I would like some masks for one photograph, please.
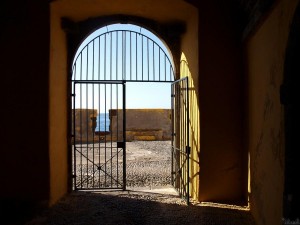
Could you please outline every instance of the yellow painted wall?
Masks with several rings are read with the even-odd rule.
[[[189,127],[190,137],[189,141],[191,149],[190,158],[190,193],[191,197],[195,200],[199,200],[199,180],[200,162],[199,158],[200,146],[200,115],[198,97],[198,51],[193,51],[192,47],[198,49],[198,43],[193,43],[198,39],[197,33],[187,33],[183,38],[182,52],[181,56],[180,67],[180,78],[188,77],[189,81]],[[197,30],[197,23],[190,22],[190,29],[193,30],[193,29]],[[194,44],[189,45],[188,43],[192,43]]]
[[[67,182],[68,176],[67,165],[67,71],[66,62],[67,58],[65,33],[61,29],[60,15],[56,13],[52,6],[51,10],[50,53],[49,98],[49,141],[50,171],[50,206],[54,203],[67,192]]]
[[[153,20],[158,23],[175,22],[180,21],[186,23],[188,29],[186,33],[187,41],[191,42],[184,45],[190,47],[186,52],[191,70],[196,76],[197,70],[197,47],[197,11],[192,5],[180,0],[127,0],[125,5],[123,0],[106,1],[102,0],[59,0],[51,2],[51,16],[50,71],[50,117],[49,121],[50,127],[50,164],[51,176],[50,195],[51,203],[55,202],[67,192],[67,93],[67,77],[68,73],[67,62],[67,55],[66,36],[59,24],[62,17],[67,17],[75,22],[85,20],[89,18],[96,17],[120,14],[138,16]],[[188,49],[185,46],[183,50]],[[196,129],[196,124],[193,129]]]
[[[248,78],[247,83],[249,100],[248,98],[249,119],[248,123],[249,129],[249,137],[250,167],[251,180],[250,207],[257,224],[263,225],[264,224],[276,225],[282,224],[282,207],[284,176],[284,134],[283,107],[280,103],[279,93],[279,89],[283,79],[283,74],[285,54],[289,31],[289,27],[298,1],[295,0],[291,1],[281,0],[272,11],[256,32],[247,40],[246,47],[246,52],[248,68]]]

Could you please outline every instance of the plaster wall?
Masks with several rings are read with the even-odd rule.
[[[61,27],[60,15],[53,10],[53,6],[51,6],[50,41],[50,64],[49,87],[49,146],[50,168],[50,205],[53,204],[67,192],[68,169],[67,148],[67,95],[68,97],[67,88],[67,77],[68,79],[67,58],[66,37]]]
[[[153,20],[159,23],[175,22],[179,21],[187,24],[188,29],[185,33],[196,33],[198,29],[194,29],[197,25],[197,10],[192,5],[180,0],[146,0],[142,1],[134,0],[128,0],[125,5],[123,0],[110,1],[96,0],[58,0],[51,2],[51,24],[50,57],[50,122],[50,146],[51,192],[51,203],[55,202],[67,192],[67,136],[67,89],[68,85],[67,80],[69,69],[67,66],[67,50],[66,35],[60,25],[60,18],[66,17],[76,22],[96,17],[120,14],[138,16]],[[194,26],[188,26],[194,17],[196,21]],[[197,43],[197,34],[194,39],[191,43]],[[191,48],[191,51],[197,51],[197,48]],[[191,67],[196,68],[196,63]],[[195,63],[197,59],[192,59]],[[198,56],[194,54],[193,57]]]
[[[190,194],[193,199],[198,200],[201,193],[199,193],[199,181],[200,161],[199,157],[200,147],[200,116],[198,95],[199,93],[198,76],[199,78],[198,70],[198,51],[194,51],[199,48],[198,41],[198,17],[192,17],[187,26],[187,31],[196,31],[194,32],[189,32],[185,33],[182,37],[181,47],[180,70],[180,78],[188,77],[189,81],[189,113],[190,121],[189,119],[190,138],[189,142],[191,147],[190,160]]]
[[[198,83],[200,115],[200,167],[200,201],[209,201],[245,204],[247,189],[245,185],[245,180],[247,176],[244,172],[245,161],[243,157],[245,150],[243,140],[243,86],[242,59],[241,43],[238,41],[239,37],[236,33],[236,23],[226,8],[228,4],[223,4],[218,1],[203,1],[199,6],[199,79]]]
[[[279,89],[283,79],[285,53],[290,26],[296,6],[299,1],[283,1],[278,3],[256,32],[246,41],[246,51],[248,71],[248,77],[247,81],[248,91],[248,107],[249,112],[248,125],[248,137],[250,157],[250,175],[251,179],[250,188],[250,207],[257,224],[268,224],[277,225],[282,224],[282,207],[284,176],[284,111],[283,107],[280,103]]]

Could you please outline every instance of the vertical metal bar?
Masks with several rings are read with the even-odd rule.
[[[74,93],[73,100],[73,136],[73,158],[74,166],[73,164],[74,170],[74,190],[76,190],[77,189],[76,184],[77,181],[76,180],[77,175],[76,168],[76,118],[75,120],[76,114],[76,98],[75,100],[76,94],[76,85],[74,81],[73,84],[73,89]]]
[[[116,110],[117,114],[116,112],[117,130],[117,143],[119,140],[119,120],[118,116],[119,112],[118,99],[119,95],[118,90],[118,85],[116,85]],[[116,159],[117,163],[116,173],[117,177],[117,188],[119,185],[119,166],[118,168],[119,164],[118,166],[119,156],[119,151],[117,147],[117,161]]]
[[[149,71],[149,53],[150,55],[149,50],[149,40],[147,37],[147,62],[148,66],[147,64],[148,72],[148,82],[150,79],[149,74],[150,76]]]
[[[95,120],[94,115],[95,117],[94,112],[95,108],[94,101],[94,82],[92,85],[92,104],[93,112],[92,129],[92,153],[93,163],[92,168],[93,172],[92,179],[93,189],[95,185],[94,180],[95,182],[95,176],[94,178],[95,172],[94,168],[95,162],[95,155],[94,148],[95,150],[94,139],[95,141],[94,133],[95,135],[94,124]],[[94,39],[93,42],[93,46],[92,67],[92,80],[94,80],[94,49]],[[96,117],[97,119],[97,114]]]
[[[118,31],[116,31],[116,80],[118,80]]]
[[[160,57],[160,48],[158,49],[159,53],[159,59],[158,63],[159,67],[158,76],[159,74],[159,81],[161,81],[161,68],[160,70],[161,65],[160,67],[161,62]]]
[[[132,42],[131,44],[132,40],[132,32],[130,31],[129,35],[130,33],[130,50],[129,48],[130,54],[130,80],[132,80]]]
[[[101,66],[101,42],[100,38],[101,38],[99,35],[99,47],[98,45],[99,50],[99,54],[98,59],[99,57],[98,71],[98,80],[100,80],[101,70],[100,72]]]
[[[123,190],[126,190],[126,84],[127,83],[123,82],[123,144],[124,142],[123,147]]]
[[[190,117],[189,112],[189,80],[187,76],[186,81],[186,95],[187,101],[186,99],[187,105],[187,113],[186,111],[187,117],[187,144],[188,148],[190,148],[189,137],[190,137],[189,134],[189,115]],[[187,160],[187,204],[189,204],[189,166],[190,156],[188,151]]]
[[[136,65],[136,80],[138,80],[138,56],[137,58],[138,53],[137,48],[138,50],[138,40],[137,35],[138,35],[136,32],[136,61],[135,59]]]
[[[122,80],[125,80],[124,71],[124,31],[122,31],[122,43],[121,41],[122,45]]]
[[[80,177],[80,186],[82,189],[82,185],[83,179],[82,181],[83,176],[82,165],[82,149],[83,145],[82,138],[82,85],[80,82],[80,110],[79,108],[80,116],[80,147],[81,145],[80,150],[80,172],[81,170]],[[80,76],[80,80],[82,80],[82,53],[81,55],[81,67]]]
[[[165,82],[167,80],[166,69],[166,53],[164,56],[164,60],[165,74]]]
[[[126,32],[124,32],[125,36],[124,34],[124,44],[125,42],[124,47],[124,79],[127,80],[128,79],[127,76],[126,59],[127,54],[126,49],[127,44],[126,41]]]
[[[113,178],[112,169],[112,165],[113,167],[112,162],[113,153],[112,150],[112,131],[111,133],[110,148],[110,162],[111,166],[110,164],[111,170],[111,176],[110,174],[111,180],[111,188],[113,184],[112,183],[112,176]],[[112,108],[112,103],[113,99],[112,92],[113,87],[111,83],[110,85],[110,111]]]
[[[110,33],[110,80],[112,80],[112,40],[113,36],[112,35],[114,34]]]
[[[88,111],[89,111],[88,106],[88,84],[85,84],[86,88],[86,136],[86,164],[87,162],[86,169],[86,177],[87,175],[86,182],[86,188],[88,188],[89,174],[88,167],[89,165],[88,166],[89,153],[88,155],[89,149],[89,145],[88,147],[89,139],[89,132],[88,124],[89,126],[88,116],[89,118]],[[88,69],[89,65],[88,54],[88,46],[87,44],[87,48],[86,67],[86,80],[88,80]]]
[[[107,142],[106,135],[105,136],[104,151],[105,156],[104,154],[105,161],[104,159],[105,165],[104,173],[105,177],[104,182],[104,187],[106,187],[106,183],[107,175],[106,170],[107,172],[107,157],[106,152],[107,148],[106,143]],[[105,96],[104,95],[105,100],[104,99],[105,103],[104,102],[105,106],[105,121],[104,119],[105,127],[105,131],[106,129],[106,117],[107,117],[106,115],[107,111],[106,106],[107,102],[106,101],[107,101],[106,94],[106,84],[104,84],[104,88]],[[105,59],[105,56],[104,57]]]
[[[98,166],[98,170],[99,188],[101,188],[101,154],[101,147],[100,142],[101,136],[100,138],[101,130],[100,122],[101,114],[100,100],[101,94],[101,84],[98,84],[98,101],[99,117],[97,114],[97,118],[99,118],[99,124],[98,139],[98,160],[99,158]],[[99,35],[99,50],[98,61],[99,59],[98,68],[98,80],[100,80],[101,72],[101,40]]]
[[[172,80],[172,65],[170,63],[170,78],[169,78],[171,82]]]
[[[143,37],[141,34],[141,46],[142,44],[141,48],[142,46],[141,52],[142,50],[142,59],[141,57],[142,61],[142,82],[144,79],[144,75],[143,77],[144,73],[144,67],[143,66],[144,62],[143,57],[144,56],[143,49]]]
[[[101,186],[101,167],[100,169],[101,163],[101,149],[100,142],[101,136],[100,138],[101,131],[101,127],[100,123],[101,113],[100,101],[101,93],[101,84],[98,84],[98,100],[99,116],[99,124],[98,139],[99,137],[98,144],[98,152],[99,156],[98,154],[99,163],[98,161],[99,165],[98,168],[97,168],[99,172],[99,189]]]
[[[174,84],[171,84],[171,185],[174,185],[174,174],[173,176],[174,168],[174,136],[175,138],[174,133],[174,104],[173,100],[174,102]]]
[[[106,49],[107,51],[106,47],[107,43],[106,42],[106,34],[104,34],[104,80],[106,80],[106,60],[107,52]]]
[[[153,52],[152,56],[153,60],[153,79],[155,82],[155,55],[154,50],[155,52],[154,45],[154,41],[152,41],[153,45]]]

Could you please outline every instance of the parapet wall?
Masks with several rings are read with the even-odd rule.
[[[126,141],[154,141],[171,140],[171,109],[126,109]],[[93,109],[75,109],[75,138],[76,142],[90,142],[94,140],[107,141],[113,140],[114,141],[121,141],[123,136],[123,111],[114,109],[109,110],[109,115],[110,123],[109,132],[95,132],[97,121],[97,110]]]
[[[171,109],[126,109],[126,140],[129,141],[139,140],[144,141],[154,141],[171,140]],[[123,119],[122,110],[116,110],[112,109],[110,112],[110,118],[111,122],[110,126],[110,130],[114,136],[122,137],[123,133],[122,127],[122,123]]]

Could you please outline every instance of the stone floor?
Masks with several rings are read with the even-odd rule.
[[[249,211],[247,207],[206,203],[197,204],[192,202],[188,207],[184,200],[178,197],[177,193],[171,186],[167,186],[170,182],[170,142],[129,142],[127,146],[127,191],[108,191],[94,192],[80,191],[74,192],[66,196],[51,208],[41,213],[25,225],[134,225],[192,225],[196,224],[203,225],[254,225]]]
[[[154,189],[140,188],[124,191],[81,192],[75,192],[65,197],[50,209],[45,211],[29,222],[25,225],[99,225],[103,224],[108,225],[173,225],[179,224],[192,225],[196,224],[203,225],[252,225],[254,224],[249,211],[247,207],[207,203],[197,204],[191,203],[188,207],[185,203],[185,201],[178,197],[173,188],[169,187],[158,187]]]

